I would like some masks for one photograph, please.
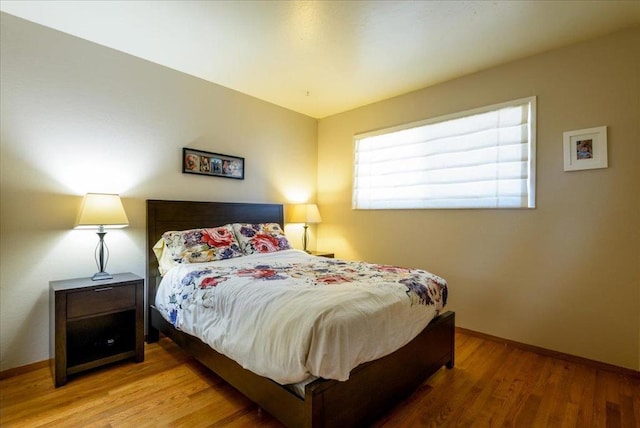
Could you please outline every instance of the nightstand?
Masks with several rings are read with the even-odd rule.
[[[332,253],[321,251],[307,251],[307,253],[308,253],[315,256],[330,258],[334,258],[334,253]]]
[[[113,279],[94,281],[89,278],[82,278],[50,282],[50,352],[54,358],[53,369],[56,388],[67,383],[67,376],[125,359],[134,358],[136,362],[144,361],[144,279],[131,273],[113,274]]]

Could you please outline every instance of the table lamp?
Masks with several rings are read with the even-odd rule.
[[[322,222],[318,208],[316,204],[298,204],[292,206],[292,210],[290,216],[290,223],[304,223],[303,244],[303,250],[307,253],[308,233],[308,225]]]
[[[92,276],[92,280],[98,280],[113,279],[112,275],[105,271],[109,255],[108,249],[104,241],[104,237],[106,233],[105,229],[110,228],[123,228],[128,226],[128,219],[118,194],[107,194],[89,193],[85,195],[75,229],[98,229],[99,242],[95,251],[95,258],[99,271]]]

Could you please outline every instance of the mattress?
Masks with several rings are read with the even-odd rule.
[[[199,338],[218,352],[234,360],[246,369],[284,385],[300,383],[317,377],[346,381],[352,369],[365,362],[374,360],[389,354],[408,343],[440,312],[446,303],[448,292],[446,280],[424,270],[315,257],[299,250],[286,250],[264,254],[257,254],[206,263],[179,264],[164,274],[156,296],[156,307],[165,319],[182,331]]]

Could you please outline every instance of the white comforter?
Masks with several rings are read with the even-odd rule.
[[[350,371],[360,364],[389,354],[412,340],[445,305],[447,294],[446,281],[425,271],[315,257],[298,250],[288,250],[273,253],[252,255],[216,262],[178,265],[165,274],[156,296],[156,306],[167,320],[182,331],[198,337],[217,351],[233,359],[245,368],[282,384],[296,383],[313,376],[339,380],[348,380]]]

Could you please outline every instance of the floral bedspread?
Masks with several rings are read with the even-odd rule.
[[[246,368],[284,384],[298,382],[311,375],[342,380],[348,378],[350,370],[359,364],[391,353],[411,340],[446,304],[448,292],[446,280],[424,270],[316,257],[294,250],[288,250],[264,256],[253,255],[220,262],[182,265],[170,271],[165,277],[155,304],[174,326],[199,337],[215,349],[237,361]]]

